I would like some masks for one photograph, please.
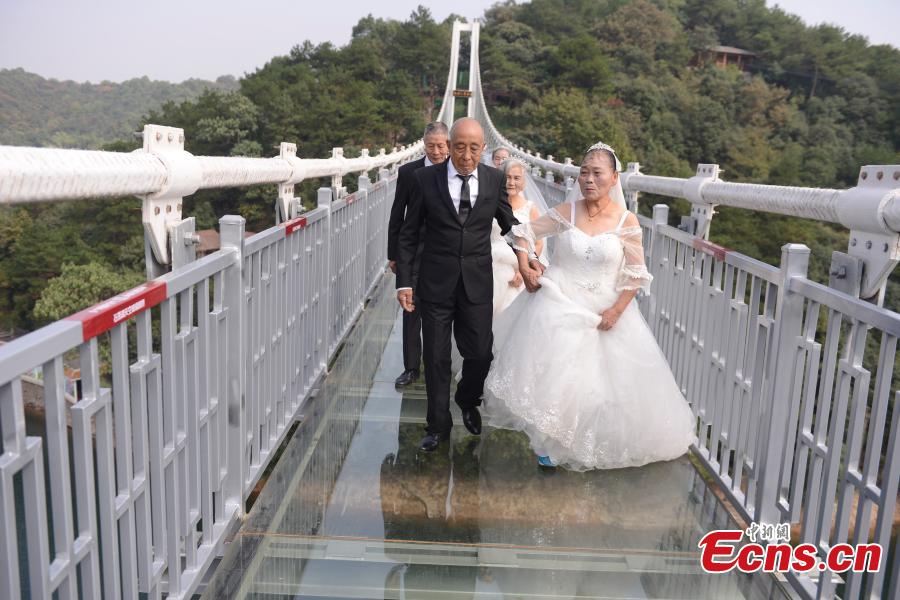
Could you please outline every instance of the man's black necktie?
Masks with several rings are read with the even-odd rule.
[[[457,177],[463,180],[463,182],[460,194],[460,200],[459,204],[458,217],[461,224],[464,224],[471,210],[470,190],[468,181],[471,175],[467,175],[457,174]]]

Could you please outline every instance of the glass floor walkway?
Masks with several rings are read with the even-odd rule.
[[[737,527],[687,457],[637,468],[579,473],[539,468],[523,434],[486,428],[480,437],[468,435],[457,412],[451,442],[430,455],[417,453],[427,409],[422,382],[400,393],[391,382],[402,370],[400,322],[390,278],[385,280],[355,327],[317,396],[308,403],[301,421],[206,589],[203,597],[270,599],[295,598],[461,599],[528,598],[786,598],[779,584],[770,575],[706,575],[699,566],[697,542],[708,529]]]

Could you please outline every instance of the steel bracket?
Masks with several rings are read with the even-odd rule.
[[[881,304],[887,279],[900,260],[900,234],[891,230],[885,221],[884,214],[889,205],[900,200],[900,190],[895,179],[884,176],[890,167],[878,165],[868,165],[861,168],[857,186],[842,193],[842,201],[838,206],[839,215],[843,223],[850,223],[858,227],[851,226],[848,255],[862,260],[862,274],[859,293],[859,297],[866,299],[876,299],[876,303]]]
[[[717,181],[720,171],[718,164],[702,164],[698,164],[696,175],[685,182],[683,190],[685,198],[689,200],[692,206],[690,218],[692,219],[693,234],[704,239],[708,239],[710,223],[715,213],[715,205],[703,199],[702,194],[703,187],[709,183]]]
[[[164,187],[156,193],[142,196],[142,220],[145,231],[145,238],[148,242],[153,258],[161,265],[171,264],[170,250],[168,246],[169,232],[173,226],[181,221],[183,197],[192,194],[200,187],[202,175],[201,167],[195,157],[184,150],[184,134],[183,129],[156,125],[145,125],[143,133],[143,149],[135,151],[150,153],[157,157],[166,168],[167,176]]]
[[[331,186],[334,191],[334,201],[339,200],[347,195],[347,190],[345,186],[343,186],[343,174],[337,174],[332,176]],[[332,159],[338,159],[345,160],[343,147],[335,147],[332,151]],[[401,146],[401,151],[405,150],[405,146]]]
[[[302,202],[301,198],[294,195],[295,189],[295,185],[293,182],[293,174],[299,170],[297,166],[299,160],[297,157],[297,145],[292,143],[282,142],[280,145],[280,158],[286,161],[292,165],[292,178],[285,182],[278,184],[278,196],[275,208],[275,220],[277,225],[294,218],[302,212]]]
[[[188,217],[170,227],[172,268],[174,270],[186,265],[196,260],[196,248],[200,241],[199,234],[196,233],[195,217]]]

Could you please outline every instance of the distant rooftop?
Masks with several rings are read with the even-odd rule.
[[[719,46],[710,46],[708,50],[721,53],[734,54],[739,55],[752,56],[756,56],[756,54],[747,50],[735,47],[718,45]]]

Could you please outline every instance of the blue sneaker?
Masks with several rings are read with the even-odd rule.
[[[552,462],[549,456],[538,456],[538,462],[539,466],[552,468],[557,466]]]

